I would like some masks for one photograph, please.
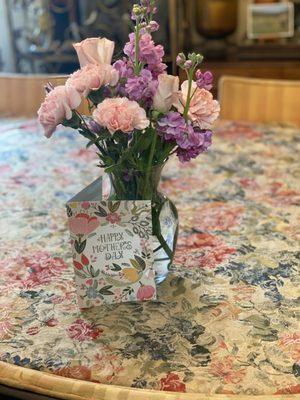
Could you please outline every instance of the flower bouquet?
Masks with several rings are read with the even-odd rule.
[[[178,67],[185,71],[187,78],[179,88],[179,77],[166,74],[167,65],[163,63],[164,50],[162,46],[154,43],[151,34],[159,29],[158,23],[153,19],[157,9],[154,0],[141,0],[139,4],[133,5],[132,16],[134,28],[124,48],[124,57],[112,63],[114,43],[106,38],[89,38],[73,45],[80,61],[80,69],[72,74],[63,86],[53,87],[50,83],[46,87],[46,97],[37,113],[46,137],[50,138],[59,124],[76,129],[78,133],[88,140],[88,146],[95,145],[99,158],[99,166],[104,169],[108,200],[151,200],[152,208],[152,227],[155,244],[154,248],[156,277],[157,283],[164,279],[172,262],[177,239],[178,217],[174,204],[158,190],[159,181],[162,169],[172,155],[176,154],[181,162],[188,162],[207,150],[212,142],[212,125],[219,115],[219,105],[210,92],[213,77],[210,71],[203,72],[198,68],[204,58],[200,54],[190,53],[187,57],[181,52],[176,59]],[[77,109],[83,99],[87,99],[91,116],[81,115]]]

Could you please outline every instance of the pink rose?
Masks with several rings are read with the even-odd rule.
[[[98,227],[100,223],[97,218],[98,217],[91,217],[90,218],[88,214],[78,214],[74,217],[69,219],[69,227],[70,231],[74,234],[80,234],[87,235],[93,232]]]
[[[149,126],[150,122],[147,118],[145,110],[139,106],[139,104],[126,98],[108,98],[101,102],[93,112],[93,116],[96,122],[100,125],[107,128],[111,134],[119,130],[126,133],[132,132],[135,129],[142,130]]]
[[[158,111],[163,112],[168,112],[176,100],[178,95],[179,85],[179,78],[174,76],[165,74],[158,75],[158,87],[155,95],[153,101],[153,108]]]
[[[115,45],[114,42],[109,40],[105,38],[89,38],[73,45],[77,53],[79,60],[81,68],[88,64],[94,64],[98,65],[103,64],[111,64],[113,54]]]
[[[43,127],[45,136],[50,138],[58,125],[63,122],[64,119],[71,119],[72,115],[72,110],[77,108],[81,102],[81,96],[74,87],[70,86],[57,86],[47,94],[45,100],[41,105],[37,113],[39,122]]]
[[[66,82],[67,87],[73,86],[79,93],[85,97],[88,95],[91,90],[96,90],[105,85],[110,85],[115,86],[117,83],[119,78],[119,74],[111,65],[107,64],[96,65],[94,64],[87,64],[79,70],[70,75],[70,76]]]
[[[205,89],[198,89],[196,82],[193,82],[192,87],[192,93],[194,93],[190,105],[188,116],[194,124],[198,126],[202,129],[210,129],[214,121],[218,118],[220,110],[220,106],[218,101],[214,100],[211,93]],[[188,90],[188,81],[184,81],[181,86],[181,91],[179,95],[179,99],[174,103],[174,105],[180,113],[183,113],[185,104],[186,105]]]

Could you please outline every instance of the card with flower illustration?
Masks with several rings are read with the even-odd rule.
[[[153,269],[153,255],[151,201],[94,201],[74,202],[67,202],[67,209],[69,220],[69,226],[73,256],[73,260],[78,298],[79,308],[87,308],[105,303],[113,303],[152,300],[156,299],[155,273]]]

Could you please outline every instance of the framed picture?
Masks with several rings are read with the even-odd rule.
[[[272,3],[248,4],[247,17],[247,37],[250,39],[263,39],[282,38],[286,38],[294,36],[294,4],[290,2],[281,2],[277,3]]]

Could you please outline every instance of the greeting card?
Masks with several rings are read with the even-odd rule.
[[[81,308],[86,308],[104,303],[112,303],[151,300],[156,300],[156,288],[154,280],[152,230],[151,201],[71,201],[67,203],[67,208],[73,255],[73,259],[79,306]]]

